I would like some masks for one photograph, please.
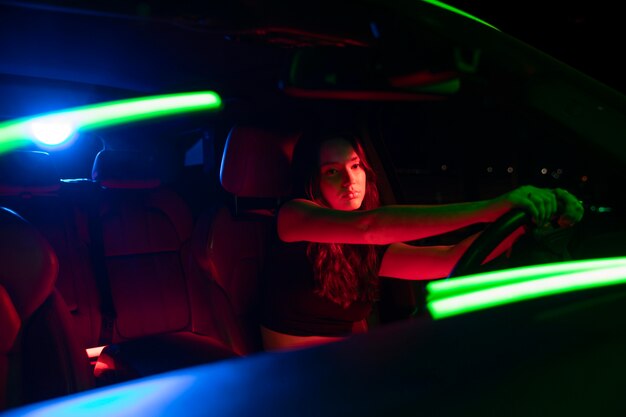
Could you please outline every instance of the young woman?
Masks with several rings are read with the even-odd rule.
[[[358,324],[364,322],[377,298],[378,276],[415,280],[426,280],[446,277],[469,245],[478,235],[473,235],[452,246],[418,246],[402,243],[446,233],[477,223],[489,223],[516,206],[528,211],[538,226],[548,224],[556,215],[560,224],[566,226],[574,224],[582,218],[583,210],[578,200],[565,190],[523,186],[491,200],[445,205],[400,205],[380,206],[375,174],[368,163],[362,146],[356,137],[342,134],[301,139],[294,154],[295,187],[302,194],[282,204],[277,216],[277,241],[271,256],[263,301],[262,331],[265,348],[269,350],[308,346],[340,339],[352,333]],[[502,254],[519,236],[519,232],[502,244],[490,255],[490,259]],[[557,206],[564,207],[558,214]]]

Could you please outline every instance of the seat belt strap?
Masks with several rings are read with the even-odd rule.
[[[100,347],[112,343],[116,314],[113,299],[111,291],[106,262],[101,220],[99,214],[99,205],[95,202],[90,205],[89,214],[90,252],[93,265],[97,289],[99,294],[100,302],[101,324],[99,342]]]

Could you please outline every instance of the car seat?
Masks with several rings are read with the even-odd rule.
[[[13,407],[77,392],[94,387],[87,354],[80,344],[67,306],[55,287],[58,271],[58,260],[52,247],[34,226],[15,212],[4,207],[0,208],[0,409]]]
[[[275,227],[274,216],[280,203],[291,191],[290,165],[294,147],[301,134],[297,131],[263,128],[251,126],[235,126],[229,132],[223,152],[220,171],[220,182],[224,192],[223,202],[200,216],[193,233],[193,251],[199,264],[209,279],[212,286],[210,303],[216,310],[215,316],[220,317],[220,337],[233,347],[242,356],[263,350],[259,326],[259,288],[267,240]]]
[[[157,159],[148,153],[132,150],[115,150],[105,149],[98,153],[94,162],[92,177],[101,190],[96,210],[92,215],[92,238],[96,244],[100,239],[100,260],[95,260],[104,301],[109,299],[112,320],[108,342],[99,357],[95,370],[98,385],[141,377],[182,367],[236,357],[236,353],[218,339],[194,327],[194,315],[212,314],[207,308],[191,308],[190,299],[195,290],[189,287],[189,276],[193,271],[189,265],[188,247],[193,221],[189,207],[173,188],[162,182]]]
[[[98,302],[98,294],[93,274],[88,245],[88,235],[86,227],[87,208],[93,195],[93,185],[91,179],[61,179],[52,155],[47,152],[28,150],[14,150],[0,155],[0,205],[15,211],[32,223],[52,246],[59,261],[59,272],[55,285],[66,303],[72,318],[82,346],[86,348],[97,346],[101,320]]]

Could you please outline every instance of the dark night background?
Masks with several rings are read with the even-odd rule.
[[[624,43],[626,39],[626,19],[622,13],[618,11],[618,3],[605,0],[573,1],[557,0],[447,0],[446,3],[459,8],[488,22],[504,32],[514,36],[523,41],[582,71],[596,79],[626,94],[626,82],[624,78],[623,55],[626,50]]]

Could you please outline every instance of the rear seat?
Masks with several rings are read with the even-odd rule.
[[[90,330],[93,323],[92,311],[97,309],[97,294],[89,291],[89,278],[78,273],[77,265],[84,265],[84,246],[80,245],[74,216],[62,197],[65,192],[49,154],[43,152],[19,150],[0,154],[0,211],[2,215],[0,262],[1,309],[5,314],[0,324],[1,334],[0,352],[7,356],[0,367],[0,408],[43,400],[92,388],[94,383],[85,349],[90,343]],[[88,264],[83,270],[90,271]]]
[[[0,410],[82,391],[93,387],[94,383],[86,353],[81,347],[66,305],[55,287],[58,270],[58,260],[50,244],[33,225],[13,211],[0,206]]]
[[[191,213],[184,201],[169,187],[162,184],[150,156],[139,152],[106,150],[99,153],[94,164],[93,179],[60,180],[50,154],[37,151],[17,151],[0,155],[0,203],[16,211],[34,224],[51,244],[59,258],[59,274],[56,286],[66,303],[82,348],[103,353],[93,357],[98,386],[187,366],[235,357],[250,351],[227,334],[240,323],[232,322],[228,313],[210,302],[220,303],[219,290],[192,256],[189,241],[192,229]],[[112,327],[102,326],[110,315]],[[107,271],[103,276],[96,274],[98,269]]]
[[[206,363],[239,356],[212,333],[213,327],[202,324],[215,319],[206,302],[209,298],[205,288],[196,284],[203,282],[201,277],[189,278],[199,270],[193,267],[189,246],[193,220],[188,206],[173,189],[161,183],[156,164],[151,156],[138,151],[116,150],[103,150],[97,155],[93,170],[93,177],[101,192],[96,221],[101,228],[102,250],[102,261],[106,267],[106,279],[115,315],[110,344],[103,349],[95,368],[96,379],[102,384],[140,377],[195,364]],[[204,299],[205,303],[192,302],[199,297]]]
[[[59,254],[60,272],[57,286],[69,306],[84,348],[104,347],[95,365],[97,384],[103,385],[197,364],[241,356],[262,350],[258,326],[257,293],[268,228],[273,226],[273,214],[281,198],[289,193],[290,183],[285,174],[298,134],[237,126],[230,133],[222,162],[221,181],[227,203],[206,211],[193,228],[191,212],[179,195],[162,182],[151,156],[141,152],[109,149],[100,152],[96,158],[91,179],[60,181],[48,154],[34,151],[15,153],[13,163],[0,163],[15,175],[0,178],[0,201],[33,220]],[[110,315],[113,322],[109,332],[101,324]],[[99,262],[105,276],[96,274]],[[268,157],[257,158],[261,152]]]
[[[89,198],[92,184],[90,180],[62,181],[50,155],[46,152],[25,150],[18,150],[0,155],[0,204],[15,211],[32,223],[51,244],[59,261],[59,271],[56,286],[68,307],[75,325],[75,331],[84,349],[97,346],[101,320],[99,308],[98,294],[93,276],[92,267],[89,255],[85,203]]]

